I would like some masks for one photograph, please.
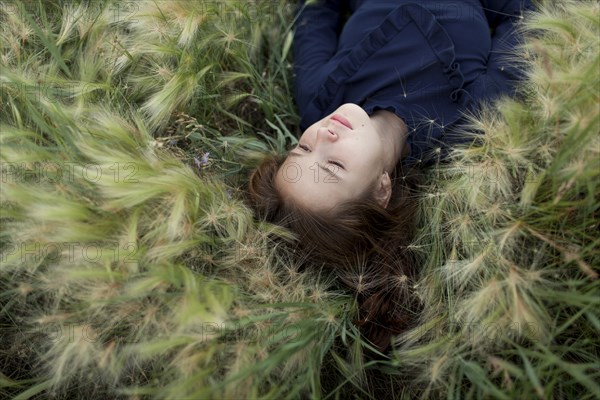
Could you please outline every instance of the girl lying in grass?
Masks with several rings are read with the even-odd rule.
[[[287,227],[298,234],[300,246],[317,261],[336,266],[343,281],[357,292],[361,315],[359,322],[368,338],[380,349],[388,348],[391,336],[407,328],[417,312],[419,302],[410,292],[417,269],[416,259],[410,250],[417,207],[419,178],[422,167],[443,159],[452,144],[461,140],[453,132],[463,119],[465,112],[475,112],[480,104],[513,93],[522,73],[517,65],[506,59],[506,54],[519,43],[517,24],[531,4],[530,0],[507,0],[425,1],[418,3],[394,0],[351,1],[328,0],[309,5],[302,4],[295,31],[295,97],[301,118],[302,133],[298,146],[285,155],[267,158],[252,174],[249,185],[249,197],[258,217]],[[358,275],[348,272],[357,266],[362,270]]]

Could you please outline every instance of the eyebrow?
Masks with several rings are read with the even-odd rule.
[[[329,176],[338,180],[339,181],[343,181],[343,180],[338,174],[334,173],[329,169],[320,164],[319,163],[319,168],[326,172]],[[294,153],[290,151],[288,154],[288,157],[301,157],[301,154],[297,153]]]

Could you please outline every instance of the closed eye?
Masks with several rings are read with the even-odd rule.
[[[339,162],[330,160],[327,161],[343,170],[345,170],[344,166]],[[308,147],[308,146],[302,144],[298,144],[298,148],[302,149],[304,151],[310,152],[310,150]]]
[[[329,162],[334,165],[335,165],[341,169],[344,170],[344,166],[340,163],[336,161],[332,161],[330,160]]]

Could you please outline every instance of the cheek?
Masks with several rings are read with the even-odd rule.
[[[320,125],[321,121],[315,123],[305,130],[301,135],[299,140],[307,140],[311,138],[311,137],[315,135]]]
[[[380,158],[383,153],[383,149],[377,137],[367,130],[363,131],[356,132],[355,140],[352,141],[351,146],[354,152],[361,156],[361,158],[365,158],[369,159],[374,158]]]
[[[380,167],[383,155],[382,150],[372,142],[364,141],[358,141],[353,147],[351,155],[353,163],[359,171],[366,175],[371,175]]]

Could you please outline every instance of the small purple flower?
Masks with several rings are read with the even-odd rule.
[[[194,163],[198,169],[201,169],[207,165],[208,165],[209,161],[209,157],[210,153],[209,152],[205,152],[207,153],[204,153],[201,160],[196,157],[194,157]]]
[[[203,154],[201,163],[203,167],[209,163],[209,157],[210,153],[208,152],[207,152]]]

